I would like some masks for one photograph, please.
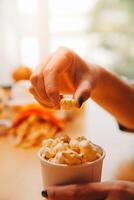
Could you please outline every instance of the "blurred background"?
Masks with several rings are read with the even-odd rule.
[[[26,65],[34,69],[35,69],[47,54],[61,46],[66,46],[73,49],[82,56],[91,61],[102,65],[114,71],[120,75],[125,76],[131,80],[134,78],[134,69],[133,65],[134,61],[134,28],[133,24],[134,8],[134,0],[82,0],[84,1],[76,0],[54,0],[0,0],[0,23],[1,27],[0,36],[0,84],[10,84],[11,81],[9,76],[14,67],[21,65]]]
[[[134,78],[134,27],[133,23],[134,19],[134,0],[52,0],[0,0],[0,24],[1,28],[0,33],[0,86],[7,86],[12,83],[11,72],[17,67],[24,65],[28,66],[33,70],[39,65],[47,54],[55,50],[60,46],[65,46],[72,49],[91,62],[99,64],[125,78],[133,82]],[[90,100],[85,110],[85,132],[79,132],[87,135],[90,139],[104,147],[107,155],[105,161],[103,179],[104,180],[115,178],[115,172],[117,170],[117,166],[124,165],[124,170],[121,175],[119,174],[121,168],[119,167],[116,178],[128,180],[132,179],[134,182],[134,178],[132,173],[134,164],[126,165],[127,164],[126,160],[134,160],[134,137],[130,134],[124,134],[119,130],[117,122],[112,116]],[[17,89],[17,97],[24,98],[21,94],[22,92]],[[126,173],[126,169],[130,169],[131,173]],[[16,96],[15,91],[12,96]],[[3,163],[3,169],[5,169],[5,165]],[[18,167],[13,167],[14,171]],[[6,170],[4,174],[8,174]],[[5,176],[3,176],[3,180],[5,180]],[[7,192],[7,184],[5,187]],[[5,149],[2,145],[1,148]],[[30,194],[34,194],[32,191]],[[124,162],[124,164],[119,163]]]

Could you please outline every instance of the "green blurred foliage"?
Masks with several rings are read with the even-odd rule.
[[[117,56],[111,67],[114,71],[120,75],[122,75],[126,76],[131,79],[134,79],[134,0],[98,0],[98,1],[95,7],[92,12],[92,25],[89,29],[89,32],[97,33],[98,34],[100,38],[100,42],[97,46],[103,48],[106,50],[110,52],[115,52],[113,53]]]

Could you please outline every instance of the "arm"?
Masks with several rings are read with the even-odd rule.
[[[34,96],[36,100],[45,106],[51,108],[60,108],[60,93],[65,94],[72,94],[76,100],[80,105],[85,101],[91,96],[93,100],[116,117],[119,122],[128,128],[134,129],[134,91],[133,87],[120,79],[115,75],[111,73],[99,66],[95,66],[89,63],[84,60],[74,52],[66,48],[59,48],[58,50],[45,59],[43,63],[31,77],[32,88],[30,90]]]
[[[119,122],[127,127],[127,128],[134,129],[134,87],[129,84],[126,82],[120,79],[115,75],[104,69],[100,67],[99,68],[99,75],[96,82],[96,86],[92,92],[92,96],[91,94],[92,99],[109,112],[116,117],[116,118]]]

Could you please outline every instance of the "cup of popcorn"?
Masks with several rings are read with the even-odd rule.
[[[98,182],[101,180],[101,176],[103,160],[105,156],[105,152],[104,151],[101,147],[91,142],[84,137],[79,137],[75,139],[71,139],[71,138],[67,136],[62,136],[64,137],[53,139],[48,139],[43,142],[43,146],[39,151],[39,153],[38,153],[41,164],[42,173],[44,189],[49,186],[57,185],[76,184],[84,183],[89,182]]]

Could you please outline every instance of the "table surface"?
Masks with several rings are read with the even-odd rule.
[[[3,200],[35,200],[41,200],[42,198],[40,194],[42,189],[42,182],[41,177],[40,164],[37,155],[37,149],[33,149],[25,150],[17,148],[17,149],[12,146],[7,138],[0,138],[0,199]],[[101,145],[105,149],[106,153],[106,157],[104,163],[102,178],[102,180],[108,180],[114,178],[114,172],[119,163],[124,159],[134,158],[134,151],[132,147],[134,146],[134,136],[130,134],[129,135],[121,133],[118,129],[117,125],[115,121],[109,114],[105,112],[97,106],[91,101],[86,111],[84,121],[85,124],[84,129],[84,134],[94,142]]]

